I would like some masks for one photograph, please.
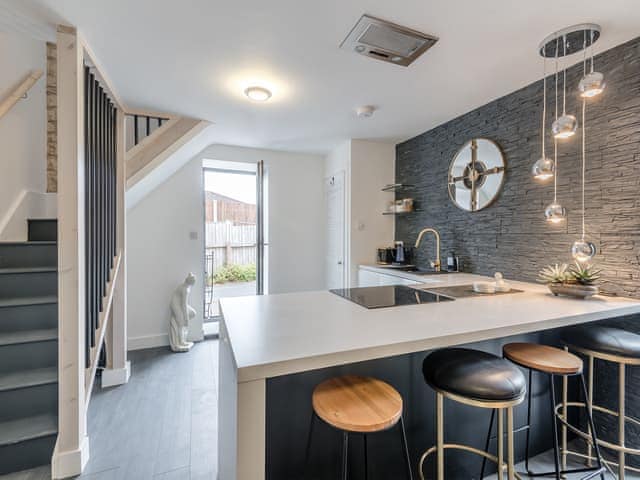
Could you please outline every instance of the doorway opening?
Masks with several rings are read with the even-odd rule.
[[[204,176],[205,226],[205,253],[204,312],[205,322],[216,322],[220,316],[220,298],[254,295],[263,293],[264,259],[264,213],[262,164],[221,161],[205,159],[203,163]]]

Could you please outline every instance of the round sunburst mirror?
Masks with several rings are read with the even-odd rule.
[[[448,187],[450,197],[456,206],[467,211],[477,211],[487,207],[494,201],[501,189],[504,180],[505,164],[505,159],[498,145],[489,139],[477,138],[469,141],[457,152],[449,168]]]

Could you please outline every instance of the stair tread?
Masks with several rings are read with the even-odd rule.
[[[58,372],[57,367],[49,367],[45,368],[41,368],[10,372],[11,373],[0,374],[0,391],[16,390],[17,389],[56,383],[58,378]]]
[[[0,446],[10,445],[25,441],[56,434],[58,425],[56,416],[52,414],[44,414],[10,421],[0,422]]]
[[[56,245],[58,241],[52,240],[44,240],[42,241],[8,241],[0,242],[0,247],[4,246],[21,245]]]
[[[57,266],[38,266],[36,267],[14,267],[0,268],[0,274],[32,273],[57,272]]]
[[[57,329],[53,328],[54,329],[39,329],[19,331],[0,333],[0,346],[20,344],[38,342],[56,340],[58,336],[57,333]]]
[[[9,307],[31,305],[36,305],[53,303],[57,303],[57,295],[41,295],[43,296],[20,297],[16,297],[4,299],[0,299],[0,307]]]

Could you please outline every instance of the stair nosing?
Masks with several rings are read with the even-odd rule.
[[[57,266],[37,266],[35,267],[0,267],[0,275],[18,274],[41,273],[50,273],[59,271]]]
[[[53,245],[57,244],[57,240],[50,240],[36,241],[30,240],[32,241],[10,241],[0,242],[0,247],[4,246],[27,245]]]
[[[7,373],[0,375],[0,392],[6,392],[30,388],[40,386],[54,384],[58,383],[58,372],[57,367],[53,366],[51,367],[37,368],[33,369],[19,370],[11,373],[23,376],[28,375],[31,373],[38,371],[43,373],[43,379],[36,381],[32,381],[2,386],[2,377],[7,377],[11,375]]]

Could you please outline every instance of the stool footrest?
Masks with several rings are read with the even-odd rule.
[[[584,440],[593,445],[590,434],[581,430],[581,429],[568,422],[559,411],[566,403],[561,402],[555,406],[555,414],[559,421],[570,430]],[[628,454],[636,455],[640,455],[640,449],[636,448],[632,448],[611,443],[601,439],[598,439],[598,445],[611,450]],[[596,405],[592,405],[592,410],[608,414],[614,416],[619,416],[618,413]],[[569,407],[587,408],[587,405],[583,402],[567,402],[566,406]],[[625,421],[639,425],[640,423],[638,420],[632,417],[625,416]]]
[[[442,446],[444,450],[450,449],[466,451],[483,457],[491,461],[496,464],[498,464],[498,457],[483,450],[463,444],[450,443],[446,443]],[[437,447],[433,446],[424,452],[420,459],[418,467],[419,467],[420,480],[426,480],[424,475],[423,466],[426,459],[437,451]],[[499,469],[506,471],[507,465],[504,461],[503,464]],[[522,476],[515,472],[515,478],[519,480],[523,480]]]

